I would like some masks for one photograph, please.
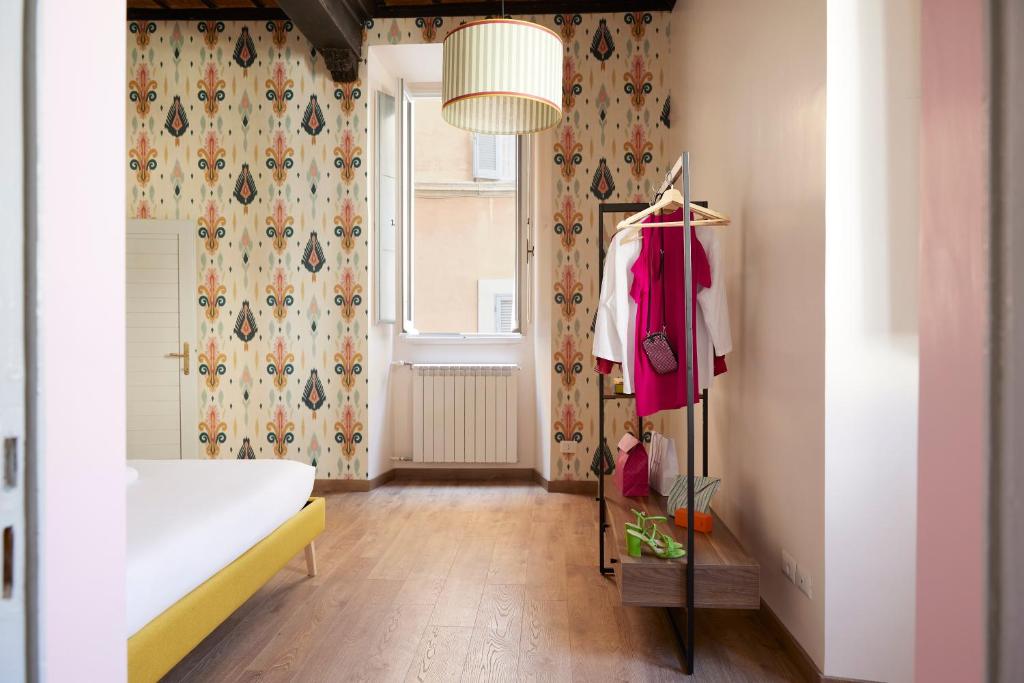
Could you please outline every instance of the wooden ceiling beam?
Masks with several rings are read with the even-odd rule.
[[[433,16],[497,16],[501,11],[501,0],[422,2],[403,2],[391,4],[385,0],[346,3],[342,0],[308,0],[304,4],[354,4],[363,6],[368,13],[365,17],[390,18]],[[506,0],[505,13],[511,15],[536,15],[646,11],[672,11],[676,0],[593,0],[589,2],[578,0]],[[265,20],[289,19],[285,11],[278,7],[267,7],[264,0],[251,0],[253,8],[222,8],[212,9],[208,5],[189,8],[175,8],[163,0],[154,0],[162,9],[129,7],[126,14],[129,20]],[[212,0],[209,5],[215,5],[217,0]]]
[[[363,24],[371,18],[374,7],[370,0],[278,0],[278,5],[283,9],[290,19],[322,56],[335,81],[350,82],[356,80],[362,44]]]
[[[205,21],[210,20],[233,21],[254,21],[283,20],[288,18],[284,11],[276,7],[229,8],[213,10],[202,7],[187,9],[159,9],[127,8],[127,20],[132,21],[155,20],[180,21]]]
[[[672,11],[676,0],[593,0],[586,2],[579,0],[507,0],[504,4],[505,15],[593,14],[644,11]],[[374,18],[401,18],[431,16],[498,16],[503,8],[500,0],[492,0],[452,2],[429,2],[402,4],[390,4],[383,0],[376,0],[373,12]]]

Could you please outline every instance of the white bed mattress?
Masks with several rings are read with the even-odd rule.
[[[301,509],[311,493],[315,474],[314,467],[293,461],[273,460],[232,460],[218,461],[196,460],[132,460],[127,463],[139,472],[138,479],[127,485],[127,627],[130,636],[272,532]]]

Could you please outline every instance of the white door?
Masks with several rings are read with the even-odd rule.
[[[126,286],[127,344],[127,455],[129,459],[164,459],[195,458],[198,454],[198,423],[196,369],[197,325],[195,240],[192,223],[185,221],[129,220],[127,224]]]
[[[27,673],[26,626],[26,588],[28,584],[25,559],[27,550],[24,442],[25,432],[26,365],[24,340],[25,328],[24,252],[25,224],[23,210],[23,141],[21,94],[23,5],[20,1],[0,3],[0,78],[12,98],[0,112],[0,143],[5,152],[0,158],[0,204],[6,209],[1,234],[3,247],[0,253],[0,400],[0,551],[0,681],[24,681]]]

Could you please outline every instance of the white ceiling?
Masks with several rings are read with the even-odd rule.
[[[410,83],[439,83],[442,77],[442,44],[409,44],[407,45],[377,45],[369,47],[368,60],[376,60],[394,79],[403,79]]]

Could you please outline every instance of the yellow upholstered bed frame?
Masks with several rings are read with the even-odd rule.
[[[284,566],[296,553],[305,548],[308,574],[315,575],[316,567],[312,542],[325,528],[325,504],[323,498],[314,497],[296,514],[234,561],[156,617],[128,640],[128,680],[133,683],[155,682],[161,678]]]

